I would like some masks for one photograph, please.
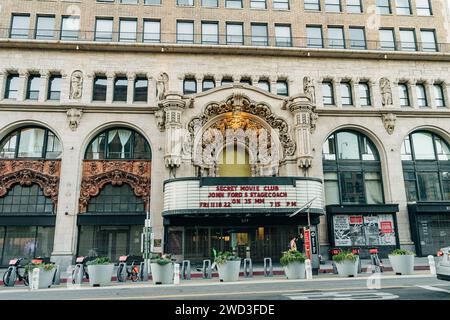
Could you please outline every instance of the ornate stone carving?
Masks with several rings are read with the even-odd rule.
[[[306,76],[303,80],[303,90],[305,95],[310,99],[311,103],[315,104],[315,88],[313,80],[310,77]]]
[[[317,112],[312,111],[310,114],[310,132],[313,133],[314,133],[316,129],[317,123],[319,116]]]
[[[79,204],[79,213],[86,213],[90,198],[98,195],[103,187],[107,184],[117,185],[128,184],[133,188],[135,196],[142,197],[145,204],[146,210],[148,210],[151,184],[151,161],[145,160],[113,160],[109,161],[103,160],[88,160],[83,162],[83,176],[81,186]]]
[[[66,114],[67,114],[68,124],[72,131],[76,131],[79,125],[81,117],[82,117],[82,110],[74,108],[70,109],[69,109]]]
[[[396,119],[396,115],[392,113],[382,114],[382,118],[384,125],[385,128],[388,133],[388,134],[392,135],[395,129]]]
[[[390,82],[387,78],[381,78],[380,81],[380,89],[382,100],[382,104],[383,106],[392,105],[393,101],[392,100],[392,93],[391,89]]]
[[[44,195],[51,198],[55,209],[57,205],[60,173],[60,160],[23,160],[16,159],[12,160],[0,160],[0,197],[5,196],[12,187],[17,184],[24,186],[29,186],[34,183],[39,185],[42,188]]]
[[[77,100],[82,98],[83,82],[83,73],[79,70],[77,70],[72,73],[71,77],[70,88],[70,93],[69,98],[73,100]]]
[[[201,115],[191,120],[188,125],[188,130],[193,134],[195,133],[194,129],[202,126],[210,119],[218,115],[234,111],[238,108],[240,112],[245,112],[259,117],[274,129],[278,130],[279,138],[284,150],[284,156],[290,156],[294,155],[296,147],[295,143],[290,136],[288,124],[282,119],[277,117],[265,103],[252,101],[247,97],[240,93],[235,93],[224,101],[219,103],[215,102],[208,104]]]
[[[167,73],[161,72],[158,77],[157,82],[157,100],[160,101],[165,99],[165,95],[168,90],[168,83],[169,79]]]

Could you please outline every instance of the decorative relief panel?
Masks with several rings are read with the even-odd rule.
[[[148,210],[151,185],[151,161],[145,160],[88,160],[83,162],[83,176],[81,186],[79,204],[79,212],[85,214],[90,198],[98,195],[103,187],[110,182],[113,185],[121,185],[125,183],[131,186],[134,192],[137,197],[142,197],[145,204],[146,210]]]

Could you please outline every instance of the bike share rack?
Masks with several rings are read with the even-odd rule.
[[[145,261],[144,261],[140,263],[139,269],[140,281],[147,281],[148,279],[148,272],[145,267],[146,267],[146,265]]]
[[[245,258],[244,261],[244,277],[249,278],[249,277],[253,277],[253,271],[252,262],[251,258]]]
[[[190,260],[184,260],[182,261],[181,272],[181,279],[188,280],[192,279],[191,278],[191,265]]]
[[[267,277],[271,277],[273,276],[273,272],[272,259],[270,257],[266,257],[265,259],[264,257],[264,276]]]
[[[212,277],[212,271],[211,264],[211,260],[207,259],[208,260],[203,260],[202,273],[202,277],[205,279],[211,279]]]

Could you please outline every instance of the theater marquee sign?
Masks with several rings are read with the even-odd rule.
[[[184,178],[165,181],[164,191],[164,213],[178,212],[183,210],[196,211],[228,210],[232,209],[246,211],[264,211],[268,212],[281,210],[286,211],[294,211],[312,199],[316,198],[311,207],[317,211],[322,211],[322,184],[320,180],[294,177],[255,177],[251,178]]]

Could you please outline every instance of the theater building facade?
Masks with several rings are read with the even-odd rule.
[[[12,257],[52,256],[53,261],[69,266],[78,255],[107,256],[116,261],[123,254],[140,255],[142,230],[146,213],[150,213],[155,251],[196,262],[212,257],[212,251],[234,250],[238,255],[260,263],[267,256],[278,262],[282,251],[287,250],[290,239],[310,225],[313,265],[318,268],[319,254],[328,259],[328,249],[360,247],[363,256],[374,246],[384,255],[395,248],[407,248],[424,257],[450,244],[450,34],[445,27],[445,3],[432,0],[433,14],[424,16],[423,1],[413,1],[411,15],[375,13],[363,6],[359,14],[329,13],[298,2],[277,10],[271,0],[261,12],[248,7],[233,9],[219,3],[220,20],[199,3],[187,7],[170,2],[157,6],[140,0],[133,4],[58,1],[46,7],[40,1],[6,1],[0,16],[0,157],[0,266],[5,266]],[[326,19],[330,16],[352,38],[354,25],[361,25],[367,35],[362,39],[341,43]],[[391,28],[396,36],[407,37],[406,26],[422,37],[413,42],[386,40],[384,30]],[[314,36],[313,24],[318,18],[331,38]],[[263,21],[270,32],[265,35],[254,21]],[[377,17],[377,28],[365,24],[370,17]],[[242,44],[235,41],[239,36],[237,26],[243,26]],[[435,46],[425,39],[433,28]],[[213,24],[218,25],[217,44],[214,39]],[[288,26],[290,35],[276,36]],[[179,16],[178,20],[168,14],[174,10]],[[242,21],[242,12],[252,13]]]

